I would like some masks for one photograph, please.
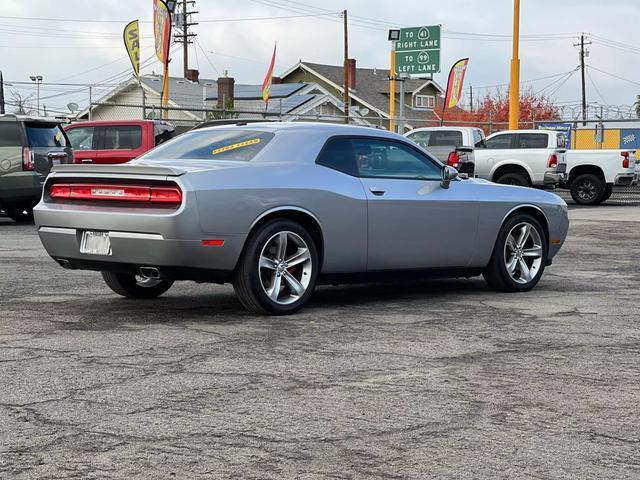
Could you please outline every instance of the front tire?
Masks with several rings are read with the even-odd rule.
[[[319,264],[317,248],[311,235],[299,224],[289,220],[279,219],[267,223],[249,237],[237,268],[233,285],[236,293],[243,306],[253,313],[280,315],[292,314],[302,308],[309,300],[313,292],[319,270]]]
[[[572,198],[577,204],[584,205],[596,205],[602,202],[605,191],[605,185],[602,178],[593,174],[583,174],[576,177],[571,183],[570,190]]]
[[[141,277],[131,274],[103,271],[101,274],[106,284],[116,293],[127,298],[138,299],[149,299],[158,297],[167,291],[175,283],[171,280],[163,279],[154,279]]]
[[[488,284],[495,290],[509,292],[520,292],[530,290],[537,284],[543,273],[547,260],[548,251],[547,238],[541,224],[532,216],[525,214],[516,214],[505,221],[498,236],[490,262],[483,275]]]

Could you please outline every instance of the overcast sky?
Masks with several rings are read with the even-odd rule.
[[[488,86],[508,83],[513,0],[414,0],[392,1],[370,0],[196,0],[198,26],[193,28],[199,42],[191,47],[191,67],[200,69],[202,78],[216,78],[226,70],[240,83],[262,83],[275,41],[279,42],[275,73],[281,73],[299,60],[341,65],[343,52],[341,18],[335,12],[347,9],[350,17],[349,44],[350,56],[357,59],[358,66],[388,68],[389,48],[386,30],[392,24],[403,26],[442,24],[442,72],[434,78],[444,86],[449,66],[461,57],[471,57],[465,86],[473,85],[478,95],[486,92]],[[575,69],[579,64],[578,50],[574,45],[583,31],[593,43],[589,47],[587,87],[588,101],[611,105],[631,105],[640,91],[640,39],[640,0],[522,0],[521,23],[521,81],[557,76],[525,83],[535,90],[551,95],[556,102],[577,103],[580,98],[580,71],[567,78],[561,75]],[[45,82],[93,83],[128,76],[129,63],[122,43],[121,32],[127,21],[138,18],[142,21],[142,59],[153,55],[152,23],[152,0],[110,0],[101,2],[85,0],[3,0],[0,21],[0,68],[8,81],[28,81],[31,74],[43,75]],[[86,102],[84,92],[49,99],[50,107],[63,109],[69,101]],[[171,67],[171,75],[182,75],[181,50],[177,49]],[[6,18],[11,16],[56,19],[95,20],[83,22]],[[42,96],[63,93],[64,87],[45,87]],[[152,62],[142,72],[161,72],[160,63]],[[290,17],[269,20],[263,17]]]

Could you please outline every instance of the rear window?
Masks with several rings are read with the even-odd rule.
[[[144,160],[165,159],[193,159],[214,160],[251,161],[265,146],[274,136],[273,133],[259,131],[241,130],[208,130],[196,130],[183,134],[168,142],[156,148],[139,158]]]
[[[29,146],[34,148],[41,147],[67,147],[67,141],[62,129],[56,124],[52,124],[36,122],[28,122],[25,124]]]
[[[463,142],[463,137],[461,132],[455,131],[440,130],[434,132],[430,139],[429,146],[453,146],[457,147],[462,146]]]
[[[486,148],[486,145],[484,133],[479,129],[473,129],[473,137],[474,147],[479,148]]]
[[[20,133],[19,124],[16,122],[8,122],[0,122],[0,147],[11,147],[22,146],[21,134]]]

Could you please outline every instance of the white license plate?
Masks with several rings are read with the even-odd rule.
[[[111,249],[109,236],[109,232],[84,231],[82,234],[82,238],[80,248],[80,253],[99,255],[111,255]]]

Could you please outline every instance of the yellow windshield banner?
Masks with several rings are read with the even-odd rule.
[[[212,155],[219,154],[231,150],[248,146],[253,145],[260,143],[260,138],[253,139],[218,148],[212,151]]]

